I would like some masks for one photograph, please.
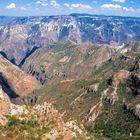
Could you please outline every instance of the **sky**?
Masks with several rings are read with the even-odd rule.
[[[91,14],[108,15],[128,16],[131,16],[140,17],[140,0],[0,0],[0,15],[3,16],[39,16],[58,15],[65,15],[73,13],[87,13]]]

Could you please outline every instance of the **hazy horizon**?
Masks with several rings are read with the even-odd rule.
[[[56,14],[48,15],[0,15],[0,17],[18,17],[16,18],[21,17],[44,17],[59,16],[69,16],[75,14],[80,15],[84,15],[82,16],[86,15],[85,16],[87,15],[92,16],[100,16],[115,17],[124,17],[128,18],[126,17],[135,18],[140,18],[140,16],[133,16],[129,15],[131,16],[127,15],[118,15],[104,14],[96,14],[92,13],[94,14],[90,13],[71,13],[69,14],[58,14],[54,15]]]

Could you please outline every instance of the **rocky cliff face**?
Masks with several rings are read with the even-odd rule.
[[[113,17],[89,15],[83,15],[73,14],[68,16],[61,16],[39,17],[30,17],[16,18],[0,17],[0,50],[2,54],[14,63],[18,65],[22,65],[27,57],[38,48],[41,47],[46,46],[50,44],[61,42],[70,41],[77,44],[85,43],[92,44],[114,44],[119,45],[124,43],[126,44],[131,42],[140,40],[140,18]]]

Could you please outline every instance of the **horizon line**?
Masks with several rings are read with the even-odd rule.
[[[118,17],[131,18],[140,18],[140,17],[136,16],[129,16],[119,15],[115,15],[101,14],[97,14],[83,13],[72,13],[68,14],[64,14],[66,15],[60,14],[56,15],[58,14],[54,15],[56,14],[52,15],[22,15],[20,16],[16,15],[18,16],[14,15],[16,16],[12,15],[0,15],[0,17],[46,17],[59,16],[69,16],[76,15],[80,15],[87,16],[85,15],[92,16],[98,16],[111,17]]]

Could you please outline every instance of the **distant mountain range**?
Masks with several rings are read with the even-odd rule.
[[[0,16],[0,52],[12,62],[17,65],[22,65],[27,57],[38,48],[46,46],[52,44],[56,43],[69,41],[75,44],[84,44],[82,43],[91,44],[101,44],[118,45],[127,44],[131,42],[140,41],[140,18],[129,17],[109,16],[103,16],[83,14],[73,14],[66,16],[56,16],[34,17],[8,17]]]

